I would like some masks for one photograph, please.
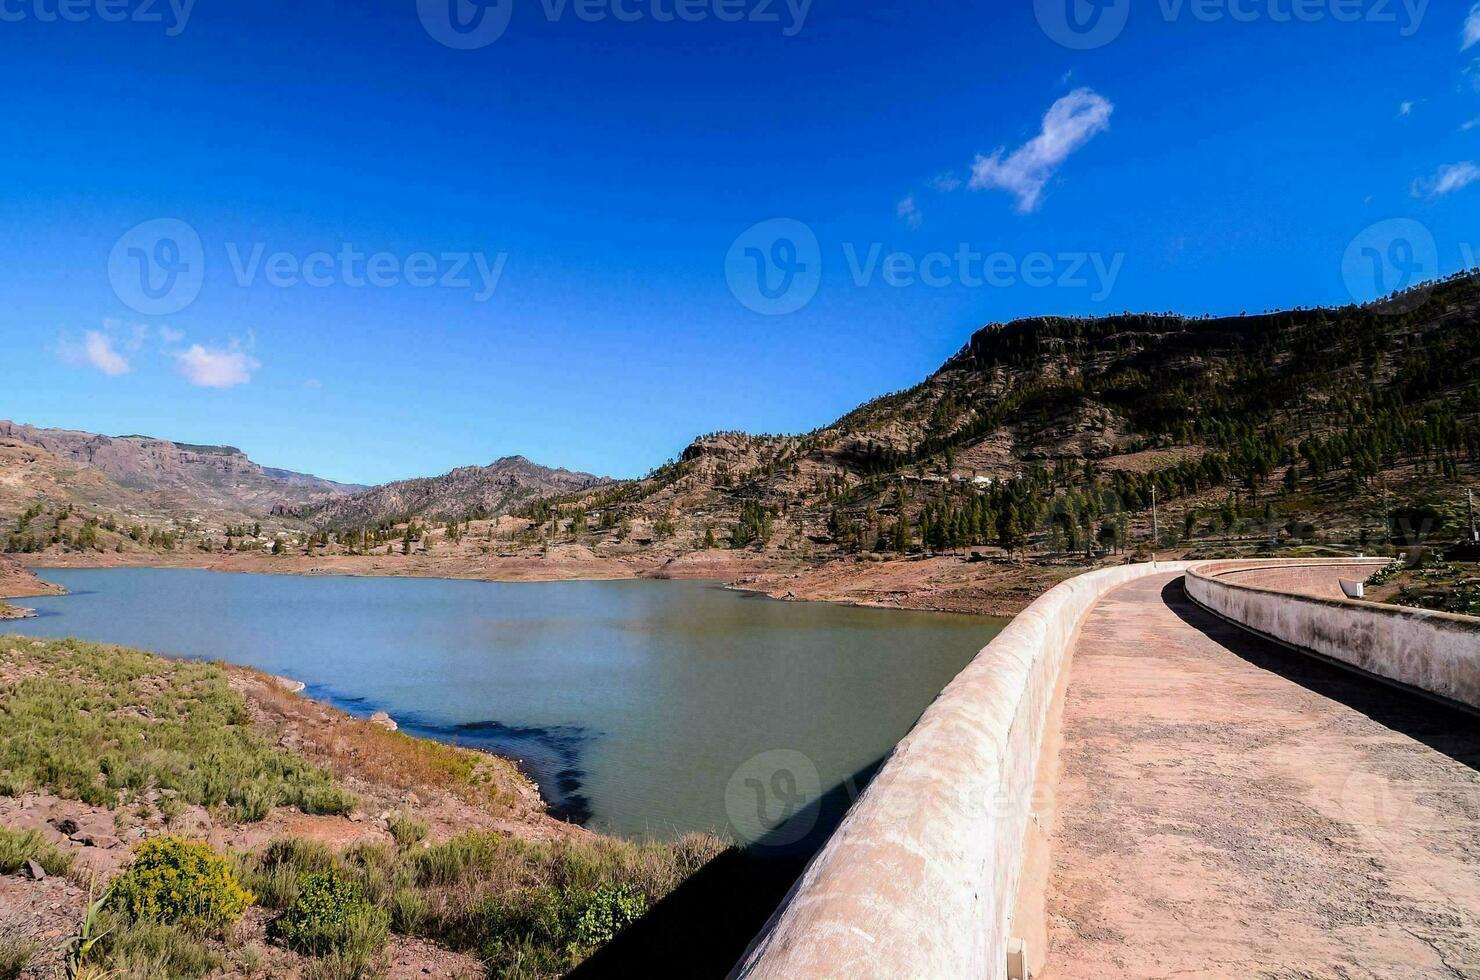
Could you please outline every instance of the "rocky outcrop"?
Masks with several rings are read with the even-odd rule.
[[[294,472],[263,467],[235,447],[188,444],[139,435],[113,437],[87,432],[42,428],[0,420],[0,439],[43,449],[66,463],[96,471],[126,490],[149,492],[173,509],[201,511],[221,510],[264,514],[278,507],[305,507],[364,489]]]
[[[42,580],[9,556],[0,553],[0,599],[9,598],[43,596],[65,594],[65,588]],[[6,618],[1,613],[0,618]]]
[[[386,520],[399,521],[410,519],[429,521],[461,519],[470,515],[485,518],[504,516],[526,503],[547,497],[596,488],[612,481],[590,474],[540,466],[521,456],[506,457],[486,466],[462,467],[441,476],[388,483],[346,498],[334,500],[300,516],[321,527],[360,527],[374,525]]]

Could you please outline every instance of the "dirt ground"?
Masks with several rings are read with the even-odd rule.
[[[1061,581],[1119,558],[1090,563],[1074,559],[1020,561],[1000,556],[973,562],[966,554],[891,560],[872,555],[846,557],[822,562],[806,562],[768,554],[715,550],[672,555],[600,556],[581,546],[564,546],[542,554],[472,556],[462,553],[356,556],[272,556],[261,552],[229,553],[181,552],[149,555],[81,553],[45,556],[47,567],[179,567],[231,572],[313,575],[424,577],[505,581],[623,580],[636,578],[714,580],[781,599],[835,602],[856,605],[1011,617]]]
[[[1076,561],[1022,562],[1000,557],[976,562],[963,556],[941,556],[880,562],[869,557],[842,559],[799,571],[780,571],[741,578],[733,583],[734,588],[760,592],[781,600],[839,602],[853,605],[1013,617],[1056,584],[1098,566]]]
[[[8,555],[0,554],[0,599],[42,596],[59,594],[64,591],[61,587],[43,581]]]
[[[1051,940],[1045,980],[1196,977],[1331,978],[1363,980],[1480,978],[1480,727],[1473,718],[1261,641],[1193,606],[1170,574],[1135,582],[1112,593],[1090,614],[1075,648],[1065,706],[1048,901]]]

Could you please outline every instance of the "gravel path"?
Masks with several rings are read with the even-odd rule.
[[[1046,980],[1122,978],[1480,978],[1480,721],[1252,638],[1190,604],[1176,575],[1133,582],[1111,594],[1090,615],[1076,648],[1066,700],[1049,903],[1051,941]]]

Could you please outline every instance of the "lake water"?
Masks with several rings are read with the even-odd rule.
[[[495,751],[521,760],[557,811],[598,829],[629,835],[714,830],[745,840],[789,832],[783,823],[822,793],[840,786],[884,756],[943,687],[999,629],[1002,622],[978,618],[773,601],[694,582],[494,583],[421,579],[296,577],[156,569],[56,570],[42,573],[73,594],[24,600],[41,614],[38,619],[0,624],[0,631],[52,637],[69,636],[145,648],[167,655],[222,660],[301,680],[308,693],[360,716],[384,709],[409,732]]]

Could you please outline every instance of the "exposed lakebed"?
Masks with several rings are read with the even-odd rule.
[[[752,840],[823,791],[843,785],[885,755],[941,689],[1003,625],[990,619],[767,600],[696,582],[497,583],[423,579],[298,577],[158,569],[54,570],[43,576],[70,589],[71,595],[28,599],[40,617],[1,625],[0,632],[81,638],[245,665],[305,682],[307,694],[362,716],[384,709],[407,731],[519,758],[556,810],[598,829],[630,835],[712,830]]]

